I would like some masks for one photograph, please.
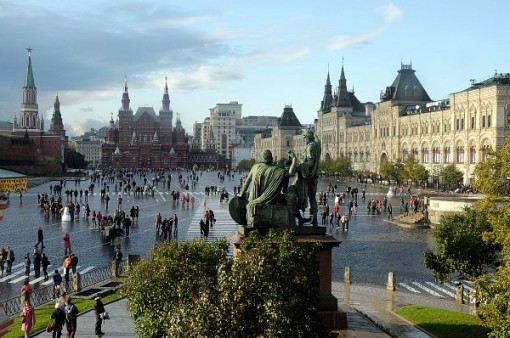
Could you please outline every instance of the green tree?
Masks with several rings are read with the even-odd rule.
[[[83,169],[87,167],[88,163],[85,159],[84,155],[83,155],[75,150],[70,148],[66,148],[64,154],[65,162],[68,168],[79,169]]]
[[[429,176],[429,174],[425,167],[417,161],[415,159],[413,156],[409,156],[404,162],[403,167],[403,178],[407,180],[411,180],[417,182],[427,180]]]
[[[322,329],[317,311],[318,293],[318,269],[314,259],[317,246],[312,244],[297,243],[288,232],[284,233],[271,232],[267,237],[260,237],[255,231],[242,242],[239,253],[233,261],[226,258],[227,240],[220,240],[210,243],[198,240],[177,244],[173,241],[160,244],[153,248],[148,258],[137,264],[128,274],[124,291],[128,299],[128,308],[135,320],[137,335],[142,338],[171,337],[291,337],[321,337]]]
[[[237,169],[242,170],[249,171],[255,163],[255,159],[244,159],[240,161],[237,166]]]
[[[504,147],[497,151],[489,152],[487,159],[477,164],[474,172],[475,178],[474,187],[484,195],[484,199],[478,202],[476,206],[478,210],[485,212],[492,229],[483,235],[485,240],[499,246],[500,254],[500,266],[494,273],[479,279],[476,284],[479,292],[480,307],[477,312],[482,319],[483,325],[491,329],[490,337],[510,337],[510,331],[510,211],[510,139],[506,140]]]
[[[393,170],[393,163],[386,158],[385,157],[381,164],[379,174],[386,178],[390,178],[392,174]]]
[[[336,158],[333,163],[333,171],[339,175],[339,176],[344,177],[350,176],[352,173],[352,165],[350,159],[344,156],[339,156],[341,157]]]
[[[439,225],[434,231],[434,236],[436,244],[436,254],[429,249],[424,252],[425,259],[424,263],[426,267],[432,270],[437,280],[442,282],[449,281],[454,273],[458,273],[461,278],[472,280],[481,276],[490,268],[495,267],[497,256],[497,247],[493,244],[484,240],[482,235],[486,232],[491,230],[491,227],[487,220],[486,214],[471,208],[465,208],[463,214],[454,214],[445,216],[441,221]]]
[[[450,189],[459,185],[463,180],[463,173],[458,169],[454,163],[452,163],[443,169],[442,169],[439,175],[441,179],[441,182]]]

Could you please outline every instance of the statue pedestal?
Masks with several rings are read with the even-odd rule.
[[[329,330],[347,329],[347,317],[345,312],[341,311],[338,307],[338,300],[331,294],[332,276],[332,248],[339,246],[341,242],[332,236],[326,234],[326,227],[321,227],[303,226],[299,227],[288,227],[294,231],[294,236],[297,242],[308,243],[314,243],[318,242],[322,244],[322,248],[317,253],[316,260],[319,264],[319,272],[320,276],[319,287],[319,302],[318,306],[319,314],[323,321],[324,327]],[[244,238],[251,230],[262,230],[258,228],[255,229],[243,227],[243,231],[232,237],[234,248],[233,257],[235,258],[239,252],[241,244]],[[278,227],[278,229],[286,229],[286,227]]]

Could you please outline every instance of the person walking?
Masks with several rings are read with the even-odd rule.
[[[155,218],[155,222],[157,233],[159,234],[160,229],[162,222],[162,218],[160,213],[158,213]]]
[[[66,303],[65,309],[66,319],[67,337],[70,338],[74,338],[76,332],[77,326],[77,316],[79,312],[79,311],[75,304],[72,303],[72,298],[68,296]]]
[[[38,240],[36,244],[35,243],[35,248],[38,248],[38,245],[41,244],[41,252],[45,247],[43,241],[44,238],[43,231],[42,227],[40,226],[37,232],[37,238]]]
[[[39,278],[40,276],[40,272],[42,260],[42,257],[38,250],[35,247],[33,255],[33,260],[34,274],[35,278]]]
[[[12,268],[12,267],[13,262],[14,264],[15,258],[14,252],[10,246],[7,246],[6,252],[7,250],[6,263],[6,274],[9,275],[11,274]]]
[[[50,262],[48,258],[45,253],[42,254],[41,263],[43,271],[44,280],[47,281],[48,279],[48,274],[47,269],[50,264]]]
[[[28,300],[25,300],[23,304],[21,315],[22,320],[21,329],[24,333],[24,338],[30,338],[30,332],[32,328],[35,324],[36,322],[36,318],[34,308],[33,308]]]
[[[66,320],[64,308],[60,302],[56,302],[55,305],[55,309],[52,311],[51,316],[53,330],[52,333],[52,338],[61,338],[62,330]]]
[[[24,258],[25,274],[28,277],[30,274],[31,261],[29,252],[27,252]]]
[[[69,274],[70,274],[72,259],[70,255],[67,256],[66,255],[63,261],[64,277],[64,278],[66,282],[69,282],[70,280]]]
[[[389,203],[387,208],[388,216],[388,220],[392,220],[392,207],[391,203]]]
[[[100,336],[104,335],[104,331],[103,333],[101,327],[103,319],[102,317],[105,312],[105,308],[100,296],[97,296],[95,299],[94,309],[96,318],[95,325],[95,335]]]
[[[25,280],[21,288],[20,287],[21,299],[20,304],[24,304],[24,301],[26,301],[30,302],[30,298],[33,292],[28,280],[29,279]]]
[[[70,235],[68,231],[66,231],[63,238],[64,242],[64,254],[67,255],[71,253],[71,246]]]
[[[117,246],[116,249],[114,256],[115,267],[116,275],[119,276],[120,276],[120,266],[122,261],[123,255],[120,249],[121,248]]]
[[[5,265],[7,256],[7,251],[4,249],[6,248],[1,248],[0,251],[0,268],[1,276],[5,275],[4,274]]]
[[[63,279],[61,275],[58,270],[59,269],[55,269],[54,273],[52,277],[53,281],[53,299],[55,299],[58,297],[60,297],[61,287],[61,286]]]
[[[178,218],[176,214],[174,214],[173,219],[174,226],[173,231],[173,237],[177,242],[178,230]]]

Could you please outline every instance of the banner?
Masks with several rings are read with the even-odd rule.
[[[27,186],[28,180],[27,178],[2,178],[4,179],[0,179],[0,193],[3,192],[8,192],[25,191],[27,190]]]

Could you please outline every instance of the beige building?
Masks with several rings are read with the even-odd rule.
[[[375,104],[360,102],[353,93],[347,90],[345,74],[342,66],[338,88],[334,94],[328,73],[323,97],[315,125],[316,132],[322,143],[322,159],[343,156],[350,158],[354,169],[379,172],[381,162],[386,158],[391,161],[406,158],[411,155],[426,167],[433,178],[437,178],[441,170],[450,163],[455,163],[464,174],[464,183],[469,184],[473,177],[473,171],[477,163],[484,159],[487,149],[498,149],[502,147],[508,134],[507,121],[510,110],[510,74],[496,74],[485,81],[473,82],[467,89],[449,94],[447,99],[434,100],[430,98],[418,79],[412,66],[402,64],[394,81],[381,93],[381,101]],[[253,155],[257,156],[261,149],[269,148],[279,156],[300,140],[298,136],[284,135],[277,130],[269,137],[260,136],[256,138]]]
[[[85,161],[89,162],[89,167],[95,168],[99,167],[101,163],[102,149],[102,142],[98,141],[76,141],[76,151],[84,156]]]

